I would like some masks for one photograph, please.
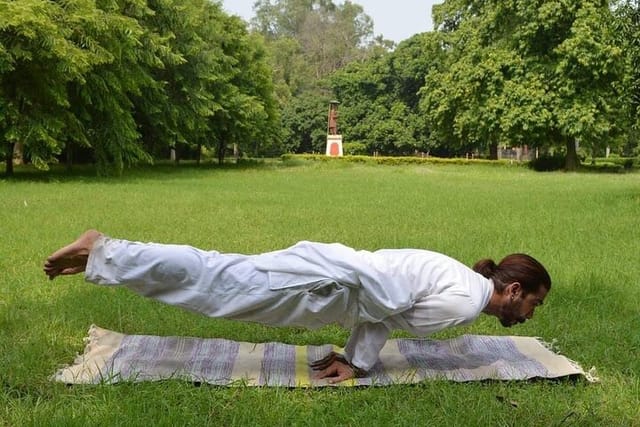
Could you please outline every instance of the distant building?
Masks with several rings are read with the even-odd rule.
[[[498,152],[498,159],[508,159],[520,162],[523,161],[530,161],[536,158],[536,151],[531,149],[526,145],[522,146],[512,147],[503,146],[499,147]]]

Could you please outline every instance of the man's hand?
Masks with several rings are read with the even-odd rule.
[[[349,364],[348,363],[344,356],[333,351],[328,354],[328,355],[321,359],[311,363],[310,366],[313,370],[323,370],[327,368],[334,362],[337,360],[345,364]]]
[[[329,378],[328,382],[334,384],[351,378],[367,376],[365,371],[354,366],[347,361],[343,355],[333,352],[331,352],[324,358],[314,362],[310,365],[313,370],[319,371],[313,378],[318,379]]]
[[[325,368],[317,372],[314,376],[315,379],[321,379],[328,378],[328,383],[333,384],[349,379],[354,378],[355,374],[353,368],[348,364],[336,359],[332,362]]]

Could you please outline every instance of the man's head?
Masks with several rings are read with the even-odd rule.
[[[547,271],[537,260],[526,254],[513,254],[506,257],[497,265],[490,259],[481,260],[472,267],[477,272],[492,280],[494,284],[494,293],[489,304],[485,310],[489,314],[496,315],[503,326],[509,327],[518,323],[522,323],[533,316],[536,307],[543,304],[545,298],[551,287],[551,279]]]

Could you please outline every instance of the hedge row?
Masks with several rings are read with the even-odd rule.
[[[473,164],[494,165],[506,166],[507,165],[514,165],[523,166],[527,164],[526,162],[515,162],[509,159],[495,160],[477,159],[455,158],[421,157],[408,157],[374,156],[350,155],[339,157],[334,157],[318,154],[285,154],[281,156],[283,161],[288,161],[303,160],[307,161],[356,163],[363,164],[393,165],[428,164],[469,165]]]
[[[477,164],[496,166],[525,166],[537,171],[552,171],[564,169],[565,159],[563,155],[543,156],[530,162],[519,162],[508,159],[495,160],[479,159],[453,158],[423,157],[401,157],[381,156],[347,155],[340,157],[333,157],[320,154],[286,154],[281,156],[283,161],[308,161],[352,163],[386,165],[394,166],[401,165],[439,164],[444,165],[479,165]],[[587,162],[582,163],[581,170],[588,171],[614,173],[621,173],[639,169],[640,163],[637,159],[631,158],[621,159],[614,161],[598,161],[595,165]]]

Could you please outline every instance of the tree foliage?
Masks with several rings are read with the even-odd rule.
[[[555,0],[483,2],[457,0],[445,2],[437,11],[436,18],[448,60],[444,66],[427,76],[427,83],[423,89],[422,108],[434,132],[454,144],[471,143],[478,148],[494,147],[493,157],[497,144],[512,145],[526,144],[535,147],[565,149],[567,153],[567,168],[576,167],[575,142],[579,141],[593,150],[603,149],[604,144],[610,143],[616,130],[612,123],[619,99],[614,83],[621,78],[621,51],[612,33],[612,17],[607,2],[598,0],[568,1]]]
[[[81,23],[84,16],[90,22],[96,19],[95,10],[83,3],[72,5],[32,0],[19,1],[5,1],[0,4],[0,113],[0,133],[6,158],[7,172],[11,173],[13,165],[13,149],[16,144],[23,144],[35,163],[42,167],[50,157],[61,149],[58,138],[64,131],[66,126],[72,127],[72,133],[79,134],[80,126],[69,117],[67,111],[70,104],[67,94],[67,84],[76,81],[82,82],[86,73],[93,67],[109,60],[109,55],[93,43],[92,39],[72,30],[74,23]]]
[[[171,148],[199,149],[204,146],[216,149],[222,162],[227,143],[250,144],[255,152],[261,144],[272,145],[277,141],[277,112],[269,65],[261,38],[249,34],[243,22],[222,12],[219,5],[205,0],[78,0],[54,1],[23,0],[0,2],[0,136],[8,173],[12,172],[14,145],[22,145],[27,159],[42,168],[64,151],[71,162],[72,153],[80,148],[91,153],[100,173],[121,172],[125,165],[150,160],[154,154],[166,155]]]
[[[42,169],[58,159],[95,161],[99,173],[121,172],[128,165],[176,154],[176,160],[199,157],[204,148],[222,162],[231,145],[251,155],[324,151],[329,100],[340,100],[340,133],[360,152],[394,155],[425,153],[447,156],[476,152],[496,158],[498,146],[528,146],[553,156],[565,155],[568,170],[578,166],[577,147],[595,158],[610,148],[627,155],[638,154],[640,137],[640,11],[638,0],[488,0],[446,0],[432,9],[436,30],[411,37],[397,45],[373,35],[373,21],[356,2],[324,0],[256,0],[256,16],[250,25],[221,11],[220,3],[207,0],[110,0],[18,1],[0,0],[0,152],[5,158],[7,174],[12,172],[15,152]]]
[[[625,71],[623,80],[620,84],[621,90],[621,101],[623,114],[618,116],[618,121],[622,121],[626,127],[623,136],[623,153],[627,155],[640,155],[640,3],[636,0],[621,0],[614,3],[615,33],[623,50]]]
[[[391,43],[373,35],[373,22],[360,5],[349,1],[337,4],[330,0],[257,0],[254,7],[256,14],[251,27],[266,39],[274,73],[274,86],[282,113],[282,141],[286,150],[297,152],[320,151],[326,142],[326,116],[329,103],[332,98],[327,78],[333,73],[353,63],[357,63],[387,50]]]
[[[619,117],[620,111],[628,111],[627,117],[635,119],[634,106],[624,107],[634,88],[633,68],[632,49],[633,15],[628,3],[616,11],[627,18],[626,31],[617,31],[617,18],[606,1],[596,0],[571,1],[555,0],[522,1],[518,0],[502,1],[448,0],[434,8],[436,31],[415,36],[399,45],[394,51],[346,67],[332,75],[332,89],[341,102],[343,129],[347,140],[365,144],[369,153],[406,154],[414,150],[443,155],[457,155],[477,151],[496,159],[498,146],[527,146],[566,155],[566,167],[570,169],[577,167],[577,143],[590,155],[603,155],[606,148],[614,148],[629,135]]]
[[[364,145],[369,153],[377,153],[403,155],[429,151],[433,148],[429,143],[424,121],[418,109],[419,103],[418,91],[424,84],[424,77],[434,62],[437,51],[432,34],[426,33],[415,36],[399,45],[394,52],[376,57],[367,61],[354,63],[335,73],[331,79],[332,90],[342,103],[341,112],[342,129],[346,140]]]

